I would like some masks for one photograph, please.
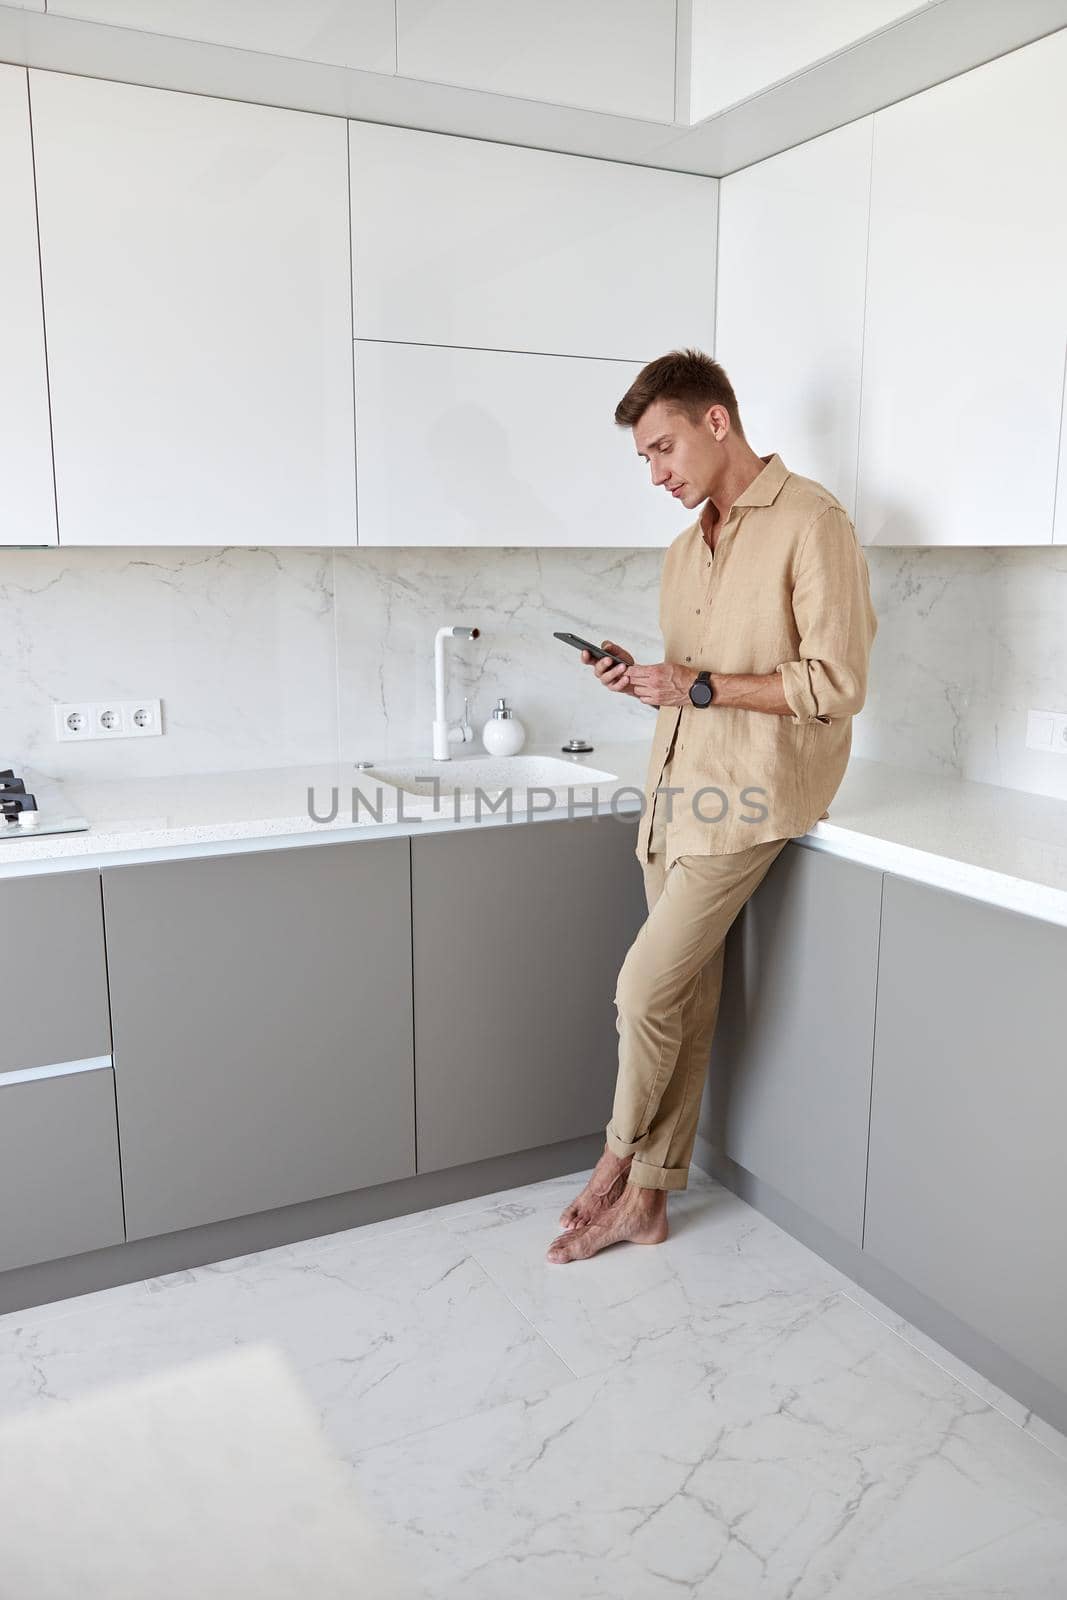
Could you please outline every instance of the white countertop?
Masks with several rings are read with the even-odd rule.
[[[353,822],[351,805],[354,786],[377,808],[378,784],[346,763],[137,779],[71,780],[62,785],[66,810],[89,818],[89,830],[0,840],[0,877],[72,867],[100,866],[365,837],[393,836],[458,827],[508,825],[506,814],[474,816],[474,797],[464,797],[457,814],[448,795],[435,815],[432,799],[405,794],[399,807],[395,790],[381,786],[382,821],[361,806]],[[825,819],[803,837],[806,845],[1067,926],[1067,802],[989,785],[933,776],[854,756]],[[597,744],[589,754],[563,755],[555,744],[528,745],[522,755],[543,755],[616,773],[615,782],[598,787],[597,809],[635,810],[640,806],[650,747],[645,739]],[[564,789],[555,808],[528,815],[517,797],[510,821],[547,820],[591,813],[592,791],[576,786],[570,807]],[[312,790],[317,815],[329,814],[335,787],[341,807],[335,819],[318,823],[308,814],[308,793]],[[457,751],[455,763],[484,753]],[[438,770],[427,757],[426,770]]]

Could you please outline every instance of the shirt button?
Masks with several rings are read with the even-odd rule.
[[[697,607],[699,608],[696,608],[696,614],[700,614],[701,608]]]
[[[687,655],[685,658],[686,662],[690,662],[691,660],[691,656]]]

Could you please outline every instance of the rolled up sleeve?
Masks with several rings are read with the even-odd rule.
[[[800,549],[792,596],[793,611],[799,638],[798,659],[782,661],[775,666],[782,679],[783,692],[797,722],[854,715],[862,708],[866,697],[869,657],[878,624],[870,595],[869,574],[865,557],[847,513],[840,507],[828,506],[813,519]]]

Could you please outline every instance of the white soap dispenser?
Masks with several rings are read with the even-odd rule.
[[[491,754],[499,756],[513,756],[522,749],[526,736],[524,726],[507,705],[503,696],[482,729],[482,739],[485,749]]]

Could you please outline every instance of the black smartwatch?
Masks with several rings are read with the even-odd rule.
[[[698,707],[705,707],[711,704],[713,699],[713,689],[710,681],[711,675],[710,670],[705,669],[699,672],[697,678],[688,691],[691,702]]]

